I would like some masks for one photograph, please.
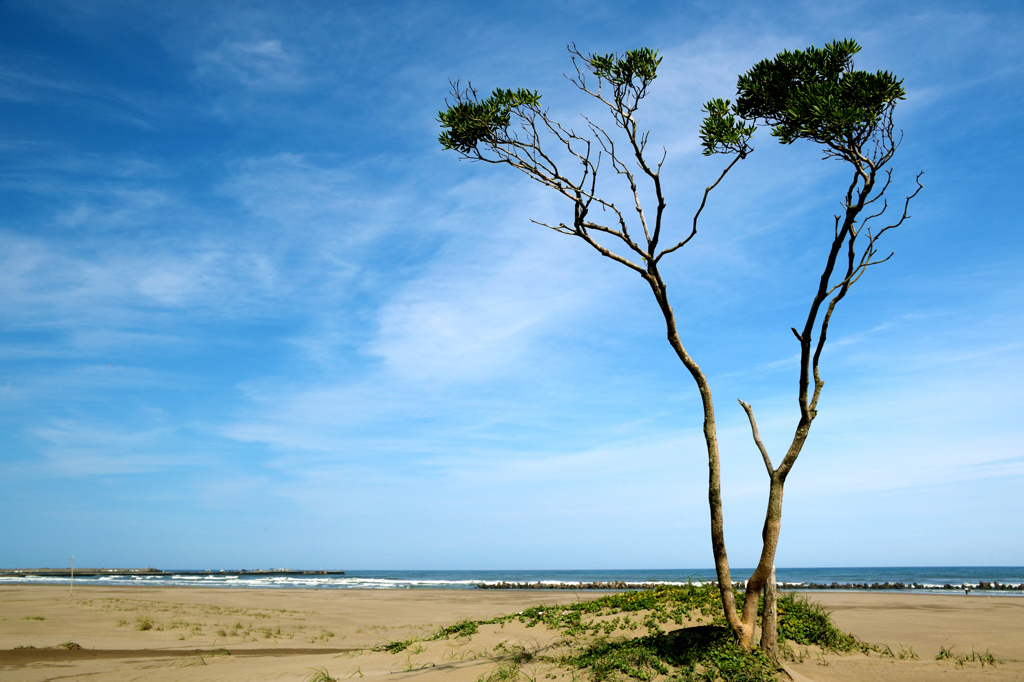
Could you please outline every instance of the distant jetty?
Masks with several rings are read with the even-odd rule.
[[[959,591],[966,589],[984,591],[1024,591],[1024,584],[1003,584],[993,581],[982,581],[976,584],[970,583],[935,585],[928,585],[917,583],[887,582],[883,583],[813,583],[779,582],[777,588],[787,590],[941,590]],[[647,590],[665,586],[665,583],[633,583],[618,581],[600,582],[558,583],[554,582],[514,583],[502,582],[477,584],[477,589],[498,589],[561,590]],[[735,582],[733,588],[742,589],[746,586],[744,582]]]
[[[94,577],[109,576],[113,577],[128,576],[186,576],[191,577],[214,576],[265,576],[269,577],[280,576],[330,576],[345,575],[345,571],[331,570],[248,569],[232,570],[182,570],[166,571],[154,568],[75,568],[73,572],[68,568],[34,568],[30,569],[0,569],[0,577],[72,577]]]

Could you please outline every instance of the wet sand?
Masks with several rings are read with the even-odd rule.
[[[147,587],[76,587],[73,598],[65,586],[0,586],[0,679],[15,681],[94,679],[113,680],[306,680],[319,668],[340,679],[388,675],[393,679],[474,681],[496,669],[496,645],[520,645],[540,654],[557,651],[557,633],[516,623],[482,627],[476,635],[417,644],[398,654],[370,650],[388,642],[426,636],[440,628],[468,618],[478,620],[519,611],[530,606],[597,598],[602,593],[513,590],[266,590]],[[837,625],[869,642],[890,647],[894,653],[914,651],[919,659],[821,653],[812,647],[796,650],[805,660],[786,664],[795,677],[823,682],[853,680],[1024,680],[1024,598],[1014,597],[877,593],[815,593],[808,595],[830,608]],[[943,645],[958,654],[989,651],[1004,662],[996,666],[933,660]],[[538,678],[566,673],[544,662],[526,664],[523,672]]]

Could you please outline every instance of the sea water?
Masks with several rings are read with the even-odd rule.
[[[75,584],[122,586],[130,585],[239,588],[370,589],[473,589],[482,584],[515,583],[561,584],[566,583],[617,582],[680,585],[688,582],[701,583],[717,579],[714,569],[540,570],[347,570],[344,575],[245,575],[198,572],[193,569],[138,575],[75,576]],[[851,567],[847,568],[776,568],[777,581],[794,587],[806,583],[831,584],[916,583],[924,587],[914,592],[946,591],[944,585],[977,587],[981,581],[1017,585],[1024,583],[1024,567]],[[68,584],[69,576],[0,576],[0,584]],[[731,569],[733,581],[744,581],[750,576],[752,569]],[[1018,590],[999,593],[1024,595]]]

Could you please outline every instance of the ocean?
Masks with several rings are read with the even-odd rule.
[[[135,575],[74,576],[78,585],[217,587],[259,589],[289,588],[322,589],[474,589],[481,584],[512,583],[539,583],[543,584],[609,582],[683,584],[689,581],[698,583],[716,579],[714,569],[542,570],[460,570],[454,571],[422,570],[416,571],[346,570],[345,575],[224,575],[190,569]],[[970,585],[976,588],[982,582],[1019,586],[1024,582],[1024,567],[851,567],[847,568],[776,568],[777,581],[795,589],[802,584],[847,584],[900,583],[921,585],[913,592],[947,592],[946,584],[956,587]],[[69,584],[70,577],[27,574],[23,576],[0,576],[0,584]],[[732,569],[733,581],[745,581],[753,569]],[[998,590],[1004,594],[1024,595],[1024,590]]]

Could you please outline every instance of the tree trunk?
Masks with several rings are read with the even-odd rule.
[[[704,416],[703,431],[708,455],[709,477],[709,501],[711,524],[712,548],[719,588],[726,620],[739,642],[750,641],[753,636],[753,624],[746,625],[738,616],[724,537],[724,518],[722,506],[720,459],[718,447],[714,409],[711,391],[708,381],[698,365],[689,355],[683,345],[679,336],[673,311],[668,301],[666,288],[655,263],[650,263],[645,278],[652,290],[664,316],[668,341],[685,367],[690,373],[697,385],[701,397]]]
[[[757,620],[759,596],[771,577],[781,528],[781,521],[784,483],[780,472],[776,469],[771,479],[768,508],[762,533],[762,551],[759,562],[748,582],[742,610],[741,620],[744,626],[739,642],[746,650],[754,647],[754,627]]]
[[[762,620],[762,631],[760,647],[771,660],[778,661],[777,607],[775,566],[773,565],[770,571],[769,577],[765,584],[763,592],[764,596],[764,602]]]

